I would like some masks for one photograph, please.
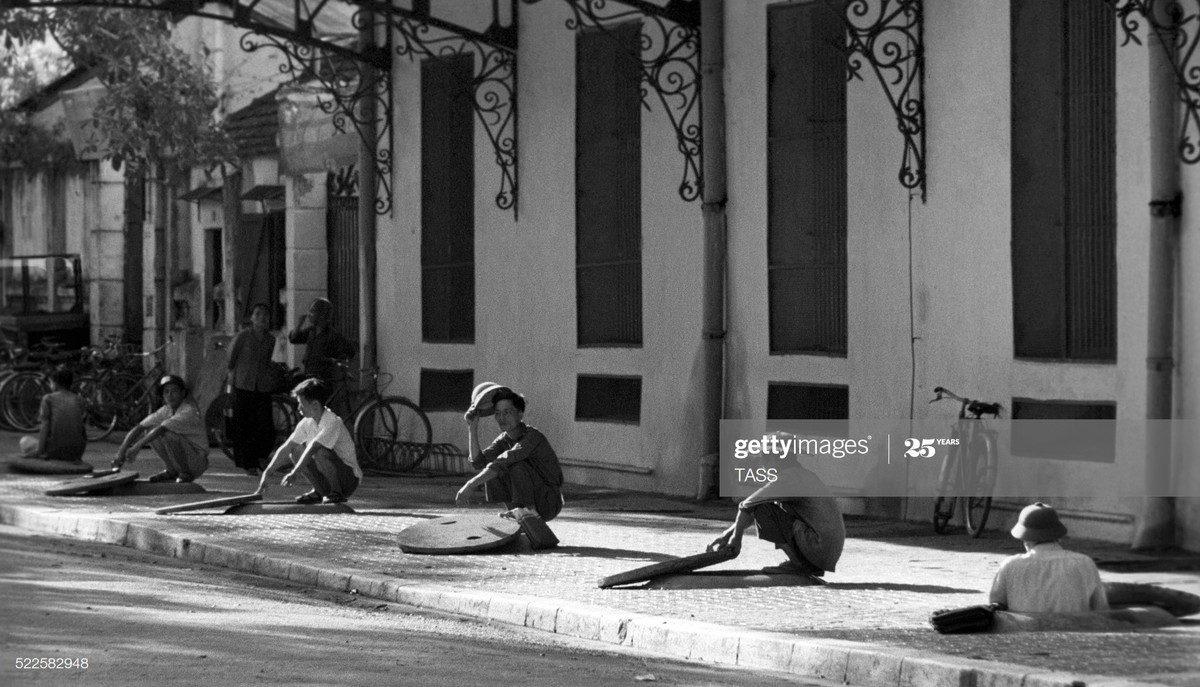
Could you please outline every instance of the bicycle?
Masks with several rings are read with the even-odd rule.
[[[347,425],[352,430],[360,465],[365,470],[384,473],[399,473],[411,471],[428,456],[432,443],[431,423],[425,413],[413,402],[402,396],[385,396],[384,392],[392,380],[392,376],[376,367],[359,370],[356,378],[346,361],[335,361],[341,373],[327,405],[332,408],[354,408],[344,417],[349,418]],[[369,377],[369,384],[362,384],[363,379]]]
[[[22,432],[36,431],[40,425],[39,413],[42,397],[51,391],[49,374],[57,365],[68,365],[75,371],[86,365],[91,348],[86,347],[78,351],[74,350],[63,351],[59,342],[43,340],[38,350],[30,351],[26,362],[15,364],[3,373],[0,382],[0,428]]]
[[[431,423],[419,407],[403,396],[384,396],[383,392],[391,381],[392,376],[376,367],[353,371],[346,361],[334,361],[340,372],[326,405],[342,416],[347,428],[351,430],[361,469],[374,472],[395,473],[410,471],[428,456],[432,442]],[[272,394],[272,407],[277,446],[286,440],[300,416],[295,400],[286,393]],[[231,396],[226,392],[214,399],[206,412],[206,422],[214,442],[232,459],[232,446],[225,436],[224,425]],[[289,371],[289,389],[302,379],[297,368]],[[364,389],[360,381],[365,378],[371,379]]]
[[[984,426],[983,415],[989,415],[998,419],[1002,406],[998,403],[991,403],[963,398],[940,386],[933,389],[936,396],[930,403],[951,399],[960,402],[959,414],[951,433],[951,447],[944,459],[940,470],[937,495],[934,505],[932,522],[935,532],[943,534],[954,515],[957,501],[961,497],[964,501],[964,524],[969,535],[976,539],[983,531],[990,512],[998,465],[997,442],[998,431]]]
[[[85,423],[90,441],[102,440],[118,429],[128,430],[150,413],[156,400],[157,382],[167,372],[161,354],[168,347],[174,344],[173,337],[168,337],[163,345],[148,352],[125,352],[112,359],[111,366],[97,366],[97,374],[77,378],[73,387],[85,401]],[[148,368],[144,367],[147,358],[153,358],[153,364]],[[142,372],[130,372],[139,368]]]

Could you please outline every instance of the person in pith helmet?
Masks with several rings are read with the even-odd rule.
[[[319,379],[332,383],[338,380],[337,362],[354,358],[356,345],[332,326],[333,305],[327,298],[316,298],[311,304],[307,315],[303,316],[295,329],[288,333],[288,341],[293,344],[304,344],[306,347],[302,361],[303,372],[305,376]]]
[[[1037,613],[1043,612],[1070,613],[1109,609],[1107,595],[1096,565],[1089,556],[1064,549],[1058,541],[1068,534],[1055,509],[1039,501],[1024,508],[1011,532],[1013,537],[1023,542],[1027,553],[1012,556],[1003,561],[994,579],[989,598],[990,602],[1003,604],[1012,612]]]
[[[190,396],[186,382],[175,374],[162,376],[157,385],[163,404],[128,432],[117,451],[113,466],[117,468],[127,462],[132,463],[143,446],[150,446],[166,466],[163,471],[148,478],[151,482],[175,481],[181,483],[191,482],[204,473],[209,465],[207,432],[197,404]]]
[[[534,514],[547,522],[559,514],[563,504],[562,494],[563,476],[558,458],[548,439],[539,430],[524,423],[525,397],[509,388],[488,382],[481,385],[473,392],[472,405],[464,416],[468,431],[468,447],[470,464],[479,472],[466,482],[456,494],[456,503],[466,505],[479,487],[485,486],[485,497],[488,502],[504,503],[506,510],[500,515],[518,520]],[[485,448],[480,443],[478,425],[480,418],[493,415],[501,434]]]

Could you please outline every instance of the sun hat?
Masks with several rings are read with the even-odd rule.
[[[1034,543],[1053,541],[1064,537],[1067,533],[1067,529],[1061,522],[1055,509],[1041,502],[1037,502],[1024,508],[1019,515],[1017,523],[1011,530],[1012,536],[1017,539]]]
[[[468,415],[479,417],[487,417],[493,415],[495,411],[493,399],[497,392],[501,390],[507,390],[508,388],[493,382],[483,382],[476,386],[471,395],[471,404],[467,412]]]
[[[159,391],[161,392],[164,387],[169,384],[175,384],[179,386],[185,395],[188,393],[188,387],[185,381],[180,376],[172,374],[168,374],[160,378],[157,385]]]
[[[322,297],[318,297],[311,302],[309,309],[309,314],[317,316],[323,316],[327,317],[331,315],[333,311],[333,306],[331,301]]]

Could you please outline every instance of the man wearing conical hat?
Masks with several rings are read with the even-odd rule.
[[[994,579],[989,602],[1005,604],[1009,611],[1029,613],[1072,613],[1109,609],[1106,593],[1094,561],[1086,555],[1064,549],[1058,541],[1068,533],[1054,509],[1040,501],[1024,508],[1010,534],[1024,543],[1026,553],[1013,556],[1003,561]]]

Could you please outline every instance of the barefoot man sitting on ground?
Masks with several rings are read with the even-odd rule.
[[[842,515],[830,490],[817,475],[796,462],[780,469],[778,480],[767,484],[739,503],[735,522],[707,547],[712,551],[730,548],[739,552],[744,532],[752,523],[756,525],[759,538],[773,543],[787,555],[788,560],[778,566],[763,569],[767,572],[790,573],[819,577],[833,571],[842,553],[845,539],[845,528]],[[779,432],[780,437],[792,438],[790,434]]]

